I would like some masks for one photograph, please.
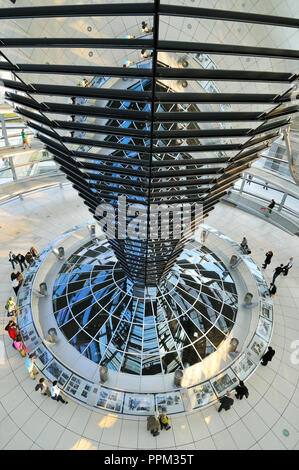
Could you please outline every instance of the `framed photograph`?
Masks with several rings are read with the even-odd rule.
[[[175,391],[177,392],[170,392],[162,394],[156,394],[155,397],[156,410],[157,410],[161,413],[165,412],[166,413],[174,413],[184,411],[184,404],[183,404],[181,396],[180,391]]]
[[[98,397],[96,405],[97,407],[107,409],[112,411],[121,412],[122,412],[124,399],[124,393],[113,390],[107,388],[101,387]]]
[[[268,319],[269,321],[273,321],[273,305],[269,304],[265,302],[261,302],[260,310],[260,314],[264,317]]]
[[[254,363],[246,353],[243,353],[231,367],[234,372],[240,381],[241,380],[245,380],[255,367]]]
[[[213,379],[211,379],[211,383],[214,389],[218,396],[222,396],[223,395],[228,391],[232,389],[238,384],[238,380],[236,376],[232,370],[228,369],[223,373]]]
[[[248,347],[249,353],[250,351],[250,357],[252,356],[255,360],[259,360],[265,352],[267,348],[267,341],[263,339],[259,336],[255,334],[250,343]]]
[[[189,396],[192,409],[195,409],[203,406],[206,405],[212,401],[217,398],[213,389],[209,381],[204,383],[199,385],[188,389]]]
[[[125,393],[124,408],[122,412],[130,414],[138,414],[138,415],[142,414],[147,415],[154,414],[154,399],[153,395],[149,394],[141,394]]]
[[[266,319],[261,316],[258,323],[256,331],[256,335],[257,334],[267,341],[271,340],[270,339],[271,334],[272,330],[272,322]]]

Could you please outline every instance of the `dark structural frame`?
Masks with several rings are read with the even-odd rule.
[[[168,240],[159,239],[153,240],[150,236],[150,217],[152,204],[175,205],[179,203],[202,204],[204,218],[209,213],[239,177],[290,121],[290,116],[298,111],[298,107],[293,101],[292,85],[298,78],[297,73],[289,73],[190,68],[182,66],[172,68],[159,61],[159,52],[179,53],[185,55],[197,53],[265,58],[294,59],[294,69],[299,53],[294,50],[161,40],[159,33],[161,16],[185,17],[233,22],[241,22],[292,28],[299,28],[298,19],[212,9],[166,5],[157,0],[151,3],[119,4],[30,7],[11,7],[0,10],[0,21],[9,19],[111,16],[136,16],[141,18],[151,17],[153,32],[145,37],[128,39],[108,38],[0,38],[1,61],[0,69],[13,72],[15,80],[3,80],[3,84],[14,91],[6,93],[6,98],[15,104],[17,112],[28,119],[28,124],[37,131],[39,139],[44,143],[95,217],[98,205],[106,202],[117,208],[119,196],[125,195],[127,203],[136,203],[145,208],[146,216],[144,221],[145,239],[109,239],[125,274],[139,287],[154,286],[169,272],[199,220],[192,211],[192,226],[179,239],[170,236]],[[37,48],[41,47],[82,48],[152,51],[148,67],[115,67],[11,63],[6,48]],[[117,77],[127,80],[132,78],[142,85],[139,90],[91,86],[85,87],[46,84],[26,83],[23,75],[27,73],[58,74],[67,76],[72,75],[91,75],[95,77]],[[162,82],[167,80],[177,80],[186,85],[188,80],[236,81],[235,93],[200,93],[169,90]],[[238,82],[270,82],[286,84],[285,92],[279,95],[260,93],[238,93]],[[264,112],[201,111],[201,106],[223,104],[266,104],[270,109]],[[215,128],[215,123],[225,122],[238,123],[243,121],[260,123],[257,128]],[[65,97],[66,103],[39,101],[37,96]],[[105,125],[89,124],[81,116],[108,120]],[[212,123],[211,129],[200,129],[200,123]],[[51,114],[62,114],[62,120],[51,119]],[[223,139],[241,139],[235,143],[223,143]],[[90,105],[89,99],[98,100],[98,105]],[[66,130],[70,131],[70,137],[58,133]],[[125,127],[118,124],[130,121],[130,125]],[[209,139],[218,139],[218,143],[211,143]],[[86,138],[86,133],[93,134],[93,138]],[[120,106],[128,101],[131,106]],[[212,158],[207,152],[216,152]]]

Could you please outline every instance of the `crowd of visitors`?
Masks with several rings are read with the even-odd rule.
[[[16,255],[11,251],[9,251],[8,259],[12,266],[13,271],[11,274],[11,278],[12,286],[17,297],[19,289],[21,286],[23,281],[23,277],[22,272],[28,267],[33,264],[34,264],[35,260],[40,260],[39,254],[36,249],[32,246],[25,255],[19,253]],[[21,272],[17,269],[20,268]]]
[[[272,280],[269,287],[269,293],[273,296],[277,293],[277,288],[275,282],[278,277],[282,275],[287,276],[289,271],[293,265],[293,257],[290,257],[286,264],[282,263],[277,267],[273,270],[274,272]],[[265,255],[265,260],[261,268],[266,269],[268,265],[270,265],[273,255],[273,253],[270,249]],[[240,244],[241,249],[244,254],[250,254],[251,252],[248,247],[248,242],[245,236],[244,236]]]

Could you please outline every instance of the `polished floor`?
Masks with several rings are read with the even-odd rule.
[[[225,233],[234,240],[240,240],[246,235],[254,260],[261,265],[265,252],[271,249],[274,253],[272,263],[265,273],[266,280],[270,280],[274,267],[287,261],[290,256],[294,256],[294,265],[288,276],[277,279],[277,293],[275,299],[275,326],[271,344],[276,351],[275,357],[267,367],[260,366],[247,383],[250,398],[240,401],[236,400],[231,410],[217,413],[217,407],[213,405],[201,411],[173,416],[171,431],[163,431],[156,439],[146,432],[146,418],[125,417],[110,413],[92,411],[70,400],[68,405],[59,404],[33,390],[35,384],[25,371],[25,362],[11,346],[11,341],[4,329],[7,322],[4,306],[8,296],[12,294],[10,278],[11,269],[7,256],[9,250],[25,253],[30,246],[40,249],[61,233],[75,225],[89,219],[91,215],[70,186],[65,186],[34,193],[0,206],[0,273],[1,277],[0,292],[0,301],[3,307],[0,316],[0,340],[4,341],[6,357],[4,364],[0,364],[0,449],[124,449],[294,449],[299,449],[299,353],[295,353],[295,340],[299,349],[299,321],[298,317],[299,299],[299,246],[297,237],[288,235],[267,222],[223,204],[219,204],[207,219],[207,223]]]

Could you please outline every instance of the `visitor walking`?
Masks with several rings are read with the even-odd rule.
[[[30,149],[31,147],[29,143],[26,135],[24,130],[23,128],[21,134],[22,138],[23,148],[25,151],[25,145],[27,144]]]
[[[263,269],[267,269],[266,268],[271,262],[271,258],[272,260],[273,253],[272,251],[268,251],[265,255],[266,257],[263,265],[262,266]]]
[[[27,267],[25,257],[21,254],[19,253],[16,257],[16,259],[18,262],[20,266],[21,270],[22,273],[24,270],[23,265],[24,265],[26,269]]]
[[[234,400],[230,397],[230,393],[231,392],[227,391],[225,396],[221,397],[219,400],[219,401],[221,404],[218,410],[219,413],[223,408],[226,411],[230,409],[234,402]]]
[[[275,206],[275,204],[276,204],[274,199],[273,198],[268,206],[269,212],[271,215],[272,210]]]
[[[266,366],[268,362],[272,360],[272,359],[275,354],[275,350],[273,350],[273,348],[269,346],[268,349],[269,350],[265,353],[261,359],[262,362],[260,363],[264,366]]]
[[[285,276],[289,275],[288,274],[289,269],[293,266],[293,257],[291,257],[283,268],[283,275]]]
[[[57,385],[57,381],[55,381],[52,383],[51,390],[51,398],[54,400],[62,402],[64,404],[68,404],[68,402],[63,399],[61,395],[60,396],[61,391]]]
[[[236,386],[235,391],[236,389],[236,394],[235,396],[236,398],[241,400],[243,397],[244,395],[247,399],[248,398],[249,394],[248,390],[243,381],[240,381],[238,386]]]
[[[9,262],[11,263],[13,271],[14,269],[15,271],[15,266],[18,262],[15,255],[12,251],[9,251]]]
[[[38,375],[38,371],[34,363],[36,358],[35,354],[33,353],[32,352],[26,360],[26,369],[33,380],[34,380],[37,378],[34,376]]]
[[[281,265],[275,268],[273,277],[272,284],[275,284],[275,281],[278,276],[280,276],[283,271],[284,267],[283,269],[283,264],[279,264]]]
[[[270,283],[269,292],[272,297],[274,297],[277,291],[277,289],[275,285],[276,284]]]

